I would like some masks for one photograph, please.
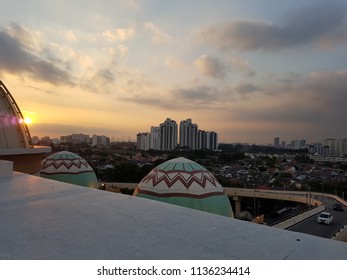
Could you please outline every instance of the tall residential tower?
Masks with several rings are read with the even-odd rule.
[[[198,146],[198,126],[197,124],[193,124],[191,119],[186,119],[188,120],[181,121],[180,124],[180,128],[179,132],[180,136],[178,137],[180,138],[179,145],[180,143],[180,148],[187,148],[190,150],[194,150],[198,149],[197,144]]]
[[[166,150],[172,150],[176,148],[178,143],[177,141],[178,137],[178,127],[176,121],[172,120],[168,117],[165,122],[161,124],[160,125],[160,136],[161,150],[165,151]]]

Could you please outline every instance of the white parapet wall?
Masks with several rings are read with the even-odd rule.
[[[5,177],[12,176],[13,174],[13,162],[11,161],[0,160],[0,179],[1,177]]]

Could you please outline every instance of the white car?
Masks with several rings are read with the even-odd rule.
[[[319,214],[317,219],[317,223],[321,223],[330,224],[333,222],[333,217],[331,213],[327,212],[323,212]]]

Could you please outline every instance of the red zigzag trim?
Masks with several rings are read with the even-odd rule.
[[[217,188],[218,184],[218,182],[215,178],[210,172],[206,171],[191,171],[193,172],[182,171],[176,172],[178,171],[172,171],[166,172],[162,170],[154,170],[145,176],[141,183],[147,183],[152,180],[153,187],[155,187],[159,184],[164,181],[168,187],[169,188],[171,188],[175,183],[179,181],[184,185],[186,189],[190,189],[189,188],[193,182],[195,182],[203,188],[205,188],[206,184],[206,182],[210,182],[213,186]],[[181,174],[182,173],[188,174],[190,175],[187,181]],[[198,173],[202,173],[202,180],[193,175]],[[175,175],[172,179],[167,175],[171,173],[177,173],[177,175]],[[166,174],[158,178],[157,173],[157,172],[160,172]]]
[[[68,170],[75,166],[79,168],[83,167],[84,165],[87,169],[88,168],[88,164],[86,161],[78,159],[74,159],[76,160],[71,160],[67,161],[63,160],[58,160],[60,161],[58,164],[56,160],[50,160],[50,162],[47,162],[48,160],[43,163],[43,168],[48,168],[46,167],[54,166],[55,169],[59,169],[61,166],[65,166]]]

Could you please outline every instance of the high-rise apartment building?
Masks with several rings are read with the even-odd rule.
[[[217,150],[218,148],[218,134],[216,132],[213,131],[209,132],[210,144],[210,146],[205,148],[208,148],[206,149]]]
[[[102,135],[101,136],[97,135],[93,135],[92,138],[92,146],[104,146],[110,143],[110,138],[106,136]]]
[[[137,149],[141,150],[145,150],[145,151],[149,150],[150,135],[151,134],[147,132],[145,133],[138,133],[137,136]]]
[[[339,155],[337,153],[337,143],[336,139],[326,139],[324,140],[323,141],[323,145],[328,146],[329,146],[329,155],[335,156]]]
[[[281,147],[280,146],[280,138],[279,137],[275,137],[274,140],[273,146],[277,148]]]
[[[180,128],[179,132],[180,134],[180,138],[179,145],[180,143],[180,148],[187,148],[191,150],[195,150],[198,149],[198,126],[197,124],[193,124],[191,119],[186,119],[188,120],[181,121],[180,124]]]
[[[329,150],[329,146],[325,145],[324,145],[321,143],[312,143],[314,144],[310,144],[308,147],[309,154],[313,154],[311,155],[317,154],[321,156],[329,156],[330,152]]]
[[[151,126],[151,132],[141,133],[137,133],[137,149],[144,150],[149,150],[149,149],[166,151],[174,149],[178,146],[178,142],[180,148],[192,150],[207,149],[214,150],[218,150],[218,134],[213,131],[207,131],[199,130],[197,124],[192,123],[191,118],[180,122],[179,131],[179,143],[178,140],[178,126],[176,122],[167,117],[166,121],[159,125],[159,127]]]
[[[91,137],[90,139],[89,135],[78,133],[80,134],[73,134],[65,136],[60,136],[60,140],[63,142],[68,142],[76,144],[85,143],[90,144],[91,142]]]
[[[197,149],[202,149],[217,150],[218,148],[218,135],[217,133],[213,131],[209,131],[199,130],[198,133],[198,142]]]
[[[158,150],[160,150],[161,146],[160,127],[151,126],[151,131],[149,137],[150,137],[149,142],[149,149]]]
[[[330,156],[343,156],[347,154],[347,138],[342,138],[344,139],[325,139],[323,142],[323,144],[329,147]]]
[[[160,140],[161,150],[165,151],[166,150],[171,150],[176,148],[178,143],[177,138],[178,140],[178,127],[176,121],[172,120],[168,117],[165,122],[161,124],[160,125]]]

